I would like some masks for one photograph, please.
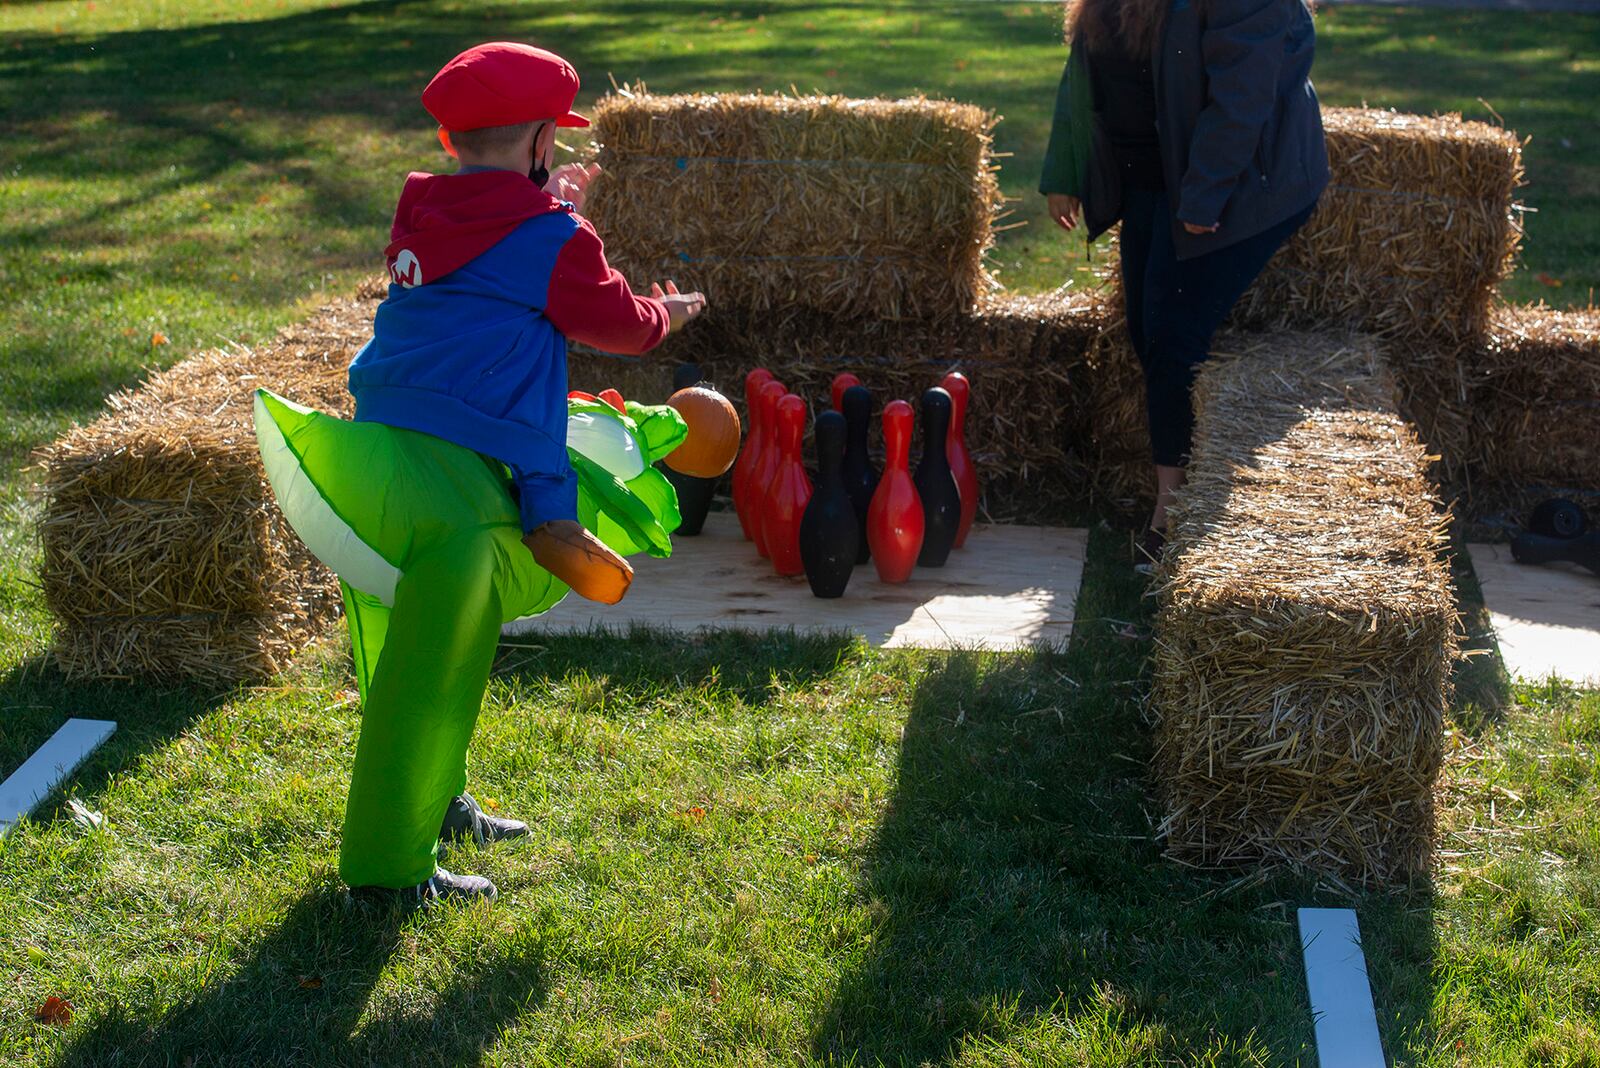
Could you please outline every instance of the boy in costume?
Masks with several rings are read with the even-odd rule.
[[[260,391],[256,401],[257,434],[269,480],[290,525],[341,580],[364,713],[343,828],[339,872],[358,897],[423,901],[495,897],[488,879],[449,873],[436,864],[439,839],[488,842],[527,833],[526,824],[487,816],[464,790],[466,754],[503,622],[545,611],[571,590],[610,604],[622,598],[633,573],[619,553],[667,554],[678,519],[675,494],[651,464],[684,440],[684,424],[674,411],[567,394],[566,339],[618,353],[642,354],[702,310],[704,297],[657,285],[642,298],[606,263],[599,237],[576,210],[594,170],[568,166],[551,176],[556,128],[589,125],[571,110],[579,85],[576,71],[561,56],[525,45],[500,42],[470,48],[442,68],[422,94],[445,149],[462,163],[455,175],[410,174],[397,206],[387,260],[392,284],[375,317],[374,335],[349,367],[356,419],[341,421]]]

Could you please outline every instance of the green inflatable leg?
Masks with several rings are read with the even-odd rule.
[[[391,610],[375,597],[353,589],[349,584],[341,581],[346,620],[351,639],[353,661],[360,699],[364,704],[368,697],[371,681],[386,639]]]
[[[385,640],[367,692],[343,830],[339,872],[349,886],[409,887],[428,879],[435,870],[439,829],[449,800],[465,788],[467,751],[495,653],[502,614],[496,578],[501,547],[493,529],[467,532],[410,563],[399,582]]]

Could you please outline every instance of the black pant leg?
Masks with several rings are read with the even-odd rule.
[[[1236,303],[1282,244],[1310,217],[1311,208],[1262,233],[1204,255],[1181,261],[1176,258],[1169,226],[1157,226],[1152,239],[1145,283],[1146,382],[1153,457],[1158,466],[1185,466],[1188,462],[1193,430],[1192,387],[1198,368],[1208,357],[1213,336]]]
[[[1145,281],[1155,226],[1164,225],[1168,210],[1164,192],[1140,189],[1124,189],[1123,212],[1119,236],[1120,268],[1124,294],[1126,323],[1132,346],[1142,366],[1146,366],[1148,345],[1145,324],[1147,301]]]

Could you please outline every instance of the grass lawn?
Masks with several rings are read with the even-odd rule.
[[[1351,900],[1290,878],[1243,884],[1179,869],[1159,857],[1141,711],[1149,607],[1122,559],[1126,535],[1096,527],[1072,648],[1030,656],[887,654],[835,639],[652,636],[548,640],[503,649],[472,757],[476,792],[535,823],[532,841],[448,862],[496,878],[504,897],[496,909],[398,919],[347,909],[335,878],[338,821],[358,719],[339,636],[274,685],[224,692],[65,682],[41,660],[49,626],[35,589],[24,455],[154,364],[227,340],[247,344],[375,269],[401,173],[442,164],[415,94],[444,57],[482,38],[531,38],[574,58],[593,98],[611,74],[661,90],[799,86],[855,94],[941,93],[999,110],[1005,186],[1027,226],[1004,234],[994,264],[1010,286],[1044,289],[1072,275],[1082,254],[1048,232],[1032,189],[1060,61],[1054,4],[539,4],[293,0],[0,4],[0,11],[0,577],[0,770],[10,770],[69,714],[118,719],[122,729],[79,775],[74,794],[106,817],[101,830],[83,830],[57,809],[0,842],[0,1064],[648,1064],[652,1063],[1285,1064],[1314,1060],[1292,909]],[[1600,693],[1501,685],[1490,657],[1465,671],[1443,787],[1440,871],[1404,893],[1357,898],[1386,1044],[1406,1065],[1600,1064]],[[1600,20],[1590,17],[1339,8],[1321,15],[1317,80],[1327,102],[1497,113],[1531,140],[1527,267],[1511,295],[1582,304],[1600,277]],[[77,1017],[63,1029],[32,1023],[32,1010],[50,993],[71,999]]]

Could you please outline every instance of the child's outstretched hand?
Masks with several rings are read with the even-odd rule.
[[[599,163],[589,164],[569,163],[557,167],[552,171],[544,189],[550,195],[573,204],[574,211],[582,213],[588,185],[594,176],[600,173],[601,169]]]
[[[665,291],[659,283],[652,283],[651,296],[663,302],[669,314],[671,331],[675,332],[690,320],[701,314],[706,304],[705,294],[698,292],[684,294],[680,292],[673,281],[669,279],[665,285]]]

